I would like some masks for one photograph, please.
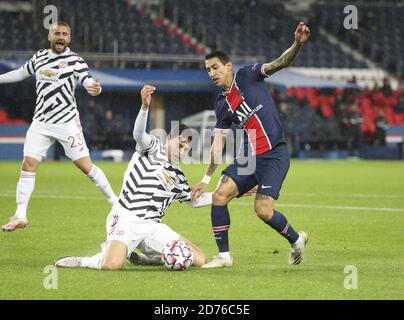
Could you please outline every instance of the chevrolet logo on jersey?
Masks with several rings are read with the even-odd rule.
[[[40,74],[46,77],[50,78],[58,74],[52,71],[47,69],[48,70],[42,70],[41,69]]]
[[[174,186],[174,182],[169,174],[166,169],[163,169],[159,174],[158,172],[157,176],[165,190],[167,191],[171,191]]]

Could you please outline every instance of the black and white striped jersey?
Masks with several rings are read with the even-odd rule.
[[[161,222],[166,210],[175,199],[181,201],[190,201],[189,196],[191,191],[184,174],[180,168],[170,163],[168,160],[165,148],[155,136],[151,136],[151,141],[148,147],[143,150],[138,149],[133,155],[124,176],[123,185],[119,198],[119,204],[124,208],[135,214],[139,217],[147,220],[151,219],[157,222]]]
[[[23,65],[23,69],[30,75],[36,75],[36,91],[37,93],[36,106],[33,119],[44,123],[55,124],[66,123],[73,119],[78,113],[74,94],[77,80],[82,84],[88,79],[92,79],[89,74],[89,70],[85,61],[74,52],[67,48],[63,53],[59,54],[54,53],[51,49],[46,49],[40,50],[34,54],[32,58]]]

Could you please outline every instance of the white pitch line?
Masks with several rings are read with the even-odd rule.
[[[279,207],[307,208],[325,209],[340,210],[347,210],[368,211],[373,211],[394,212],[404,212],[404,208],[392,208],[374,207],[370,207],[348,206],[336,206],[326,205],[304,204],[287,204],[277,203],[276,206]],[[253,206],[253,202],[249,203],[243,202],[238,202],[237,205]]]
[[[343,210],[370,211],[393,212],[404,212],[404,208],[394,208],[372,207],[350,206],[337,206],[327,205],[305,204],[289,204],[277,203],[276,206],[279,207],[305,208],[314,209],[320,209]],[[33,198],[56,199],[82,200],[90,200],[97,201],[105,199],[104,197],[100,196],[85,196],[63,195],[51,195],[37,194],[32,196]],[[249,202],[241,201],[235,202],[234,205],[253,206],[253,201]],[[15,197],[15,193],[0,193],[0,197]]]
[[[326,196],[332,197],[353,198],[368,198],[370,199],[375,198],[384,199],[382,198],[389,199],[404,199],[404,194],[369,194],[355,193],[351,194],[343,193],[332,193],[310,192],[285,192],[282,197],[295,196],[317,197]],[[51,190],[47,191],[35,191],[34,196],[43,196],[47,195],[51,196],[55,194],[55,191]],[[6,197],[11,195],[15,195],[15,190],[4,190],[6,191],[0,192],[0,196],[4,196]],[[64,194],[68,197],[75,197],[75,195]]]
[[[33,194],[32,197],[33,198],[56,199],[60,199],[77,200],[100,200],[105,199],[104,197],[100,196],[81,196],[69,195],[41,194]],[[15,197],[15,193],[0,193],[0,197]]]
[[[317,196],[315,197],[322,196],[338,197],[351,198],[379,198],[381,199],[386,198],[393,199],[397,199],[401,198],[404,199],[404,195],[392,194],[365,194],[355,193],[351,194],[337,193],[320,193],[322,192],[316,193],[296,193],[290,192],[292,193],[286,193],[285,191],[284,197],[287,196],[303,196],[312,197]]]

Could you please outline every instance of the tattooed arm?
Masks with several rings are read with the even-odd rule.
[[[306,42],[310,34],[309,28],[302,22],[300,22],[295,32],[295,40],[291,47],[286,50],[282,55],[273,61],[269,63],[264,64],[263,70],[268,76],[276,72],[289,65],[296,57],[304,43]]]

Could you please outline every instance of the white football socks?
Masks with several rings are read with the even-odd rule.
[[[103,171],[98,167],[94,165],[93,166],[91,170],[87,175],[90,179],[104,194],[107,198],[109,203],[113,206],[117,200],[117,198],[110,185]]]
[[[27,217],[27,207],[32,193],[34,189],[35,183],[35,179],[36,173],[34,172],[21,171],[20,179],[17,184],[16,193],[16,198],[17,208],[15,214],[16,218],[22,219]]]
[[[101,267],[103,259],[103,253],[99,253],[91,257],[83,257],[80,264],[80,267],[87,268],[97,269],[101,269]]]
[[[219,252],[219,256],[227,260],[230,260],[231,259],[230,254],[229,252]]]

